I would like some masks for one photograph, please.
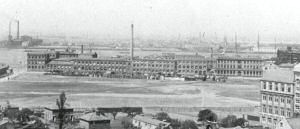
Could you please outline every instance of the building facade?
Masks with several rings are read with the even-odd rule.
[[[299,64],[295,66],[294,69],[295,83],[294,98],[294,112],[300,114],[300,64]]]
[[[286,47],[288,48],[285,50],[277,50],[277,55],[276,64],[287,63],[293,63],[291,64],[295,63],[300,62],[300,52],[294,50],[290,47]]]
[[[294,90],[295,86],[294,81],[294,77],[293,68],[283,68],[275,66],[273,66],[268,68],[268,69],[264,71],[262,79],[260,80],[261,106],[261,123],[265,126],[272,128],[276,128],[275,127],[278,123],[280,121],[284,118],[289,118],[293,116],[294,110]]]
[[[47,65],[50,61],[50,53],[46,52],[30,52],[32,53],[27,53],[27,71],[35,71],[40,72],[45,71],[46,67],[46,63]]]
[[[181,76],[192,75],[205,75],[211,70],[215,67],[216,63],[216,60],[212,58],[207,58],[203,56],[197,55],[177,55],[176,54],[175,59],[177,62],[177,68],[176,73]]]
[[[170,76],[174,76],[176,68],[176,61],[172,60],[160,59],[136,59],[132,61],[133,65],[133,74],[147,76],[160,74],[161,75]]]
[[[263,59],[256,57],[226,57],[222,56],[217,58],[217,65],[215,71],[217,75],[222,76],[229,76],[248,77],[262,77],[262,68],[264,64],[264,63]]]

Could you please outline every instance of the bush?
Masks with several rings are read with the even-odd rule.
[[[201,110],[198,115],[198,121],[208,121],[206,120],[211,121],[217,121],[217,115],[209,109],[204,109],[206,110]]]
[[[181,127],[180,129],[198,129],[197,125],[194,121],[190,120],[184,120],[186,121],[182,122]]]

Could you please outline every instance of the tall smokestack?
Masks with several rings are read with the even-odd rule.
[[[258,51],[260,51],[260,37],[258,32],[257,46]]]
[[[237,44],[238,46],[237,41],[237,33],[235,33],[235,51],[237,55],[238,53],[238,47]]]
[[[11,20],[9,23],[9,30],[8,41],[11,41],[12,38],[11,33]]]
[[[131,36],[132,39],[130,47],[130,56],[131,60],[133,60],[134,52],[134,26],[135,25],[131,24],[132,38]]]
[[[81,45],[81,54],[83,54],[83,45]]]
[[[17,22],[17,37],[15,38],[19,39],[19,20],[15,21]]]

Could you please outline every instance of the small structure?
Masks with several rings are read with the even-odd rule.
[[[59,109],[57,107],[49,108],[46,107],[44,111],[44,119],[47,121],[56,122],[57,120],[58,115],[59,111]],[[65,118],[68,120],[73,120],[73,115],[74,109],[72,108],[65,108],[64,110],[65,114]]]
[[[97,112],[94,112],[86,114],[81,117],[80,117],[79,121],[80,119],[79,125],[85,129],[110,129],[110,119],[109,119],[106,117],[96,113]]]
[[[143,129],[164,129],[170,126],[170,123],[162,121],[148,117],[139,115],[138,115],[134,117],[132,121],[133,126]]]

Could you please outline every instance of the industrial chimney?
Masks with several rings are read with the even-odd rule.
[[[81,54],[83,54],[83,45],[81,45]]]
[[[19,39],[19,20],[15,21],[17,22],[17,37],[15,38]]]
[[[130,47],[130,56],[131,60],[133,60],[134,52],[134,26],[135,25],[131,24],[132,38],[131,44]]]
[[[9,30],[8,41],[11,41],[12,40],[11,29],[11,20],[9,23]]]

